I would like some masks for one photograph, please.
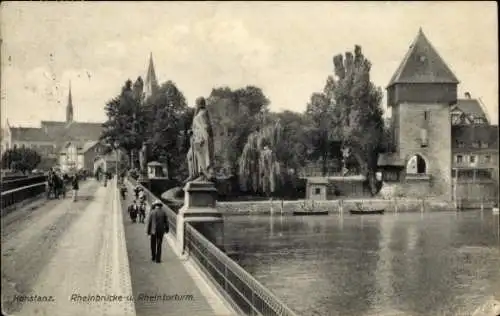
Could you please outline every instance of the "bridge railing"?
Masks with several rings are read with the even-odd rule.
[[[33,184],[42,183],[46,181],[46,176],[42,175],[38,175],[34,176],[29,176],[16,179],[8,179],[2,178],[2,180],[0,183],[0,192],[4,192],[18,188],[25,187]]]
[[[231,304],[246,315],[277,316],[296,316],[297,314],[282,302],[270,291],[261,284],[253,277],[188,223],[185,226],[185,232],[186,248],[189,254],[195,261],[205,274],[212,280],[214,284]],[[176,235],[177,214],[162,202],[164,208],[167,212],[170,233],[174,236]],[[128,180],[132,186],[139,186],[143,188],[148,203],[154,202],[157,198],[145,187],[140,184],[134,179],[129,177]],[[128,194],[134,194],[133,191]]]
[[[171,236],[176,236],[177,218],[177,214],[170,208],[165,204],[162,202],[163,207],[166,211],[169,225],[169,232],[173,235]],[[140,186],[143,190],[145,194],[147,203],[150,205],[157,199],[161,201],[160,199],[159,199],[145,187],[139,183],[139,182],[134,179],[130,177],[127,178],[127,179],[133,187]],[[136,193],[132,190],[128,193],[133,195]]]
[[[231,301],[246,315],[281,316],[296,316],[295,312],[289,308],[270,291],[262,285],[252,276],[212,243],[205,238],[202,234],[189,224],[186,224],[185,232],[186,238],[186,245],[190,256],[192,256],[205,272],[226,296]]]
[[[41,183],[37,183],[28,185],[5,191],[1,193],[1,208],[3,209],[23,201],[34,197],[45,192],[46,192],[46,188],[47,182],[43,182]]]

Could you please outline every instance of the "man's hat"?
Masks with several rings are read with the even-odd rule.
[[[153,208],[158,206],[161,207],[163,206],[161,205],[163,205],[161,201],[157,200],[155,200],[152,204],[152,206]]]

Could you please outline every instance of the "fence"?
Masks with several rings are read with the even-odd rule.
[[[36,183],[6,191],[1,193],[1,208],[3,209],[30,198],[32,198],[42,193],[46,192],[46,181],[41,183]]]
[[[3,179],[0,183],[0,192],[3,192],[31,185],[33,184],[42,183],[46,181],[46,176],[42,175],[37,176],[25,177],[11,180],[7,180]]]
[[[185,242],[187,251],[206,275],[212,280],[214,284],[231,304],[238,310],[242,312],[246,315],[279,316],[295,316],[296,314],[267,289],[262,285],[252,276],[207,239],[191,225],[188,222],[185,226]],[[176,227],[176,220],[177,214],[166,205],[162,204],[166,210],[171,232],[175,237]],[[150,191],[133,179],[129,178],[129,182],[135,186],[139,185],[143,188],[148,202],[150,203],[157,199]]]
[[[190,255],[191,255],[202,269],[212,280],[230,302],[234,305],[246,315],[255,315],[272,316],[276,315],[287,316],[295,316],[296,314],[253,277],[208,240],[200,233],[190,225],[186,223],[185,237],[186,235],[186,246]]]

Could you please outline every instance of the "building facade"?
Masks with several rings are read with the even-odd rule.
[[[476,180],[485,178],[494,179],[495,167],[498,174],[498,126],[489,126],[489,120],[484,112],[480,100],[471,99],[470,93],[466,93],[464,100],[457,98],[457,88],[459,81],[437,52],[421,30],[420,31],[387,87],[387,104],[392,113],[391,119],[392,137],[394,141],[394,151],[380,156],[378,165],[382,171],[385,184],[392,184],[391,195],[423,198],[434,197],[448,201],[456,200],[457,190],[459,195],[467,193],[474,195],[474,191],[461,190],[460,185],[456,186],[456,180],[468,178]]]
[[[2,151],[12,148],[31,148],[35,150],[41,155],[42,159],[39,169],[47,169],[60,162],[60,153],[69,142],[76,142],[81,143],[99,140],[102,130],[102,123],[78,122],[74,120],[74,109],[72,99],[71,85],[70,86],[66,111],[66,121],[41,121],[41,125],[39,128],[11,126],[7,120],[6,129],[3,131],[2,146]]]

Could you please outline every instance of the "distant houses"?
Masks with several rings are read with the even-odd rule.
[[[37,128],[27,127],[19,127],[11,126],[7,120],[7,127],[3,130],[2,145],[2,152],[10,148],[32,148],[41,154],[42,161],[38,169],[46,169],[62,163],[60,167],[65,170],[71,167],[88,169],[91,165],[90,163],[85,163],[78,158],[76,151],[87,150],[96,145],[102,132],[102,123],[98,123],[80,122],[74,121],[71,87],[69,88],[68,101],[66,108],[66,121],[41,121],[41,127]],[[69,144],[78,144],[75,153]],[[63,160],[60,156],[66,157]]]

